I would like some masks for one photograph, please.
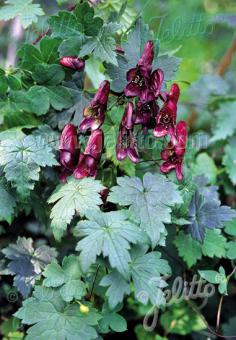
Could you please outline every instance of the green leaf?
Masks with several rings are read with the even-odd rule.
[[[40,41],[40,51],[37,47],[27,43],[23,44],[23,45],[18,52],[18,56],[20,59],[20,64],[21,68],[31,71],[34,71],[36,66],[39,64],[57,64],[59,59],[59,55],[58,50],[61,40],[60,38],[54,38],[46,36]]]
[[[24,301],[23,305],[15,315],[17,318],[22,319],[22,324],[33,325],[27,331],[27,340],[49,340],[53,339],[82,340],[86,339],[87,340],[96,339],[98,335],[94,327],[98,324],[100,317],[95,310],[91,309],[88,314],[83,314],[80,310],[78,304],[71,304],[67,305],[61,298],[59,290],[40,286],[37,286],[32,297]]]
[[[132,279],[134,284],[134,288],[135,298],[140,302],[146,305],[149,301],[155,306],[160,306],[165,305],[165,298],[164,293],[162,289],[168,285],[162,276],[162,275],[166,276],[171,274],[171,269],[166,260],[160,258],[161,254],[155,251],[145,254],[145,249],[141,249],[135,250],[132,255],[131,272]]]
[[[201,247],[200,243],[193,239],[192,239],[191,235],[187,234],[182,231],[180,231],[176,238],[174,244],[175,242],[176,248],[177,246],[179,256],[182,257],[187,264],[190,269],[197,261],[197,260],[201,259],[202,255]]]
[[[88,39],[83,45],[80,52],[79,56],[82,57],[93,53],[94,56],[102,61],[107,61],[105,62],[110,63],[118,66],[115,49],[116,45],[116,42],[113,36],[117,31],[120,26],[118,24],[112,23],[108,23],[110,24],[104,24],[103,26],[98,33],[98,36],[93,37]]]
[[[31,106],[31,110],[38,116],[46,114],[49,110],[51,105],[55,110],[61,111],[63,109],[69,108],[73,105],[73,101],[71,96],[67,88],[63,86],[51,86],[45,87],[36,85],[30,88],[27,94],[30,101]]]
[[[79,55],[81,48],[85,40],[85,37],[81,36],[77,37],[77,36],[75,37],[71,37],[67,39],[64,39],[62,43],[60,44],[59,51],[61,57],[68,55]]]
[[[234,113],[236,109],[236,101],[231,102],[230,100],[229,102],[225,102],[221,103],[219,110],[217,111],[216,124],[212,132],[213,132],[213,136],[211,139],[212,143],[219,140],[223,140],[233,135],[236,129],[235,113],[234,115]]]
[[[181,256],[187,264],[190,269],[196,262],[202,258],[202,255],[212,258],[215,257],[220,258],[225,257],[226,251],[226,238],[221,235],[221,230],[211,230],[207,229],[203,244],[202,244],[192,238],[191,235],[187,234],[182,231],[180,231],[175,240],[175,244],[178,250],[179,256]]]
[[[64,79],[65,75],[65,73],[61,65],[54,64],[50,65],[44,64],[40,64],[36,65],[35,70],[32,76],[33,78],[38,84],[43,85],[47,84],[50,85],[57,85],[61,83]]]
[[[162,239],[166,234],[166,229],[164,223],[171,223],[171,207],[183,201],[176,185],[160,174],[156,174],[146,173],[143,178],[143,181],[137,177],[119,177],[117,180],[118,186],[113,187],[109,196],[108,201],[124,206],[130,206],[129,210],[132,216],[140,222],[140,227],[145,230],[150,239],[152,246],[155,247]]]
[[[44,63],[49,64],[56,64],[59,58],[58,53],[58,49],[62,40],[61,38],[54,38],[47,36],[45,36],[41,39],[40,44],[40,50],[42,59]]]
[[[88,209],[100,210],[98,206],[102,204],[100,193],[104,188],[100,181],[89,178],[86,178],[81,180],[77,180],[73,178],[69,178],[66,184],[58,185],[56,189],[49,199],[47,203],[56,203],[53,207],[50,216],[52,220],[51,227],[53,228],[53,232],[56,239],[60,240],[67,226],[71,222],[73,217],[76,213],[83,217]]]
[[[30,70],[30,71],[34,70],[35,66],[35,65],[40,64],[43,62],[43,58],[39,50],[34,46],[30,44],[26,43],[20,48],[20,49],[17,54],[18,54],[19,59],[20,57],[19,66],[23,69]]]
[[[4,5],[0,10],[0,20],[2,20],[6,21],[14,18],[18,16],[19,17],[21,22],[24,29],[28,27],[33,23],[36,23],[38,20],[38,16],[41,16],[45,14],[39,4],[34,4],[33,5],[32,0],[27,0],[23,1],[19,0],[6,0]]]
[[[198,155],[196,159],[196,162],[193,168],[194,175],[199,176],[197,175],[202,175],[206,176],[211,184],[215,184],[218,172],[218,170],[216,166],[214,161],[207,153],[203,152]]]
[[[225,257],[226,251],[226,244],[227,242],[225,237],[221,235],[221,231],[217,229],[209,230],[209,228],[206,232],[206,233],[202,247],[202,251],[204,256],[207,256],[213,258],[214,256],[218,258],[222,258]]]
[[[82,274],[81,272],[80,265],[78,257],[72,255],[69,256],[64,258],[62,263],[62,267],[54,261],[46,267],[43,273],[43,275],[47,278],[43,280],[43,285],[47,287],[60,287],[60,292],[61,296],[64,301],[69,302],[75,299],[80,300],[86,293],[86,287],[85,283],[81,279]]]
[[[16,126],[26,126],[26,125],[34,127],[38,125],[38,121],[32,113],[31,104],[26,92],[22,91],[11,91],[10,95],[6,101],[0,102],[0,116],[2,116],[4,120],[5,125],[9,128]]]
[[[103,25],[103,21],[100,16],[99,18],[98,16],[94,18],[94,8],[90,6],[87,2],[83,2],[85,3],[78,4],[75,9],[74,12],[78,22],[80,23],[80,26],[83,32],[86,36],[94,36],[98,35],[99,31]]]
[[[39,136],[35,137],[35,136],[30,135],[23,138],[24,139],[13,140],[7,139],[2,141],[0,147],[0,165],[4,167],[4,171],[6,179],[12,182],[13,186],[15,186],[20,195],[24,197],[28,196],[30,192],[34,187],[35,181],[39,180],[40,167],[50,166],[58,164],[52,151],[52,147],[47,144],[45,139],[44,139]]]
[[[206,328],[204,323],[200,316],[187,305],[185,302],[178,303],[172,304],[170,308],[165,312],[161,315],[160,322],[163,328],[169,331],[169,333],[174,334],[186,335],[194,331],[198,332]]]
[[[236,236],[236,219],[231,220],[233,221],[228,222],[225,224],[225,228],[224,231],[228,234],[234,236]]]
[[[5,95],[8,89],[8,84],[7,77],[5,75],[1,75],[0,78],[0,95]]]
[[[8,75],[7,79],[9,87],[13,90],[20,90],[22,87],[21,80],[15,75],[9,74],[11,75]]]
[[[125,295],[129,295],[130,293],[130,285],[122,276],[118,271],[115,270],[103,277],[99,285],[105,287],[109,287],[106,292],[106,296],[108,297],[108,302],[111,309],[114,309],[117,305],[123,301]]]
[[[236,158],[235,154],[236,142],[236,137],[232,137],[234,138],[231,138],[228,145],[226,145],[225,150],[225,154],[223,158],[223,164],[224,164],[226,168],[226,172],[228,173],[229,177],[234,185],[236,184]]]
[[[101,316],[103,316],[99,323],[99,328],[102,333],[109,333],[109,330],[111,330],[115,332],[123,332],[127,330],[127,323],[125,319],[120,315],[117,313],[108,311]]]
[[[82,269],[86,272],[93,263],[95,263],[97,256],[102,254],[104,257],[108,257],[111,267],[117,269],[125,278],[129,277],[129,266],[128,264],[131,260],[129,252],[130,246],[130,242],[134,244],[143,239],[142,234],[137,226],[127,220],[128,216],[125,211],[115,211],[106,213],[90,210],[85,213],[88,220],[80,221],[77,225],[75,231],[75,235],[83,238],[77,245],[76,250],[80,252],[80,258]]]
[[[16,206],[16,199],[14,196],[12,192],[7,186],[3,178],[0,181],[0,220],[3,221],[7,221],[10,223],[14,214],[14,213]]]
[[[53,36],[60,37],[64,39],[65,38],[76,36],[80,36],[82,33],[82,28],[79,22],[76,17],[72,13],[65,11],[60,11],[57,16],[51,16],[48,21],[50,26],[51,27]]]
[[[47,89],[50,100],[51,106],[56,110],[60,111],[63,109],[65,109],[70,107],[73,105],[73,101],[71,96],[67,88],[63,86],[49,86]]]
[[[178,69],[180,65],[181,61],[181,59],[175,56],[169,56],[168,54],[164,54],[159,56],[154,60],[153,66],[154,70],[155,68],[159,68],[163,70],[164,74],[164,81],[168,81],[173,80]]]
[[[9,247],[3,249],[2,251],[6,258],[10,260],[8,267],[11,274],[14,275],[14,281],[13,285],[19,290],[24,297],[28,296],[37,279],[40,279],[42,271],[44,270],[45,266],[49,263],[56,257],[57,253],[54,248],[51,248],[45,245],[39,246],[36,250],[33,246],[33,240],[30,238],[26,239],[25,237],[18,237],[16,244],[11,244],[7,246]]]
[[[70,38],[74,36],[79,38],[84,35],[89,36],[96,36],[101,28],[104,21],[101,18],[97,17],[94,18],[94,11],[93,7],[89,6],[88,3],[81,3],[83,4],[78,4],[72,13],[65,11],[58,12],[58,16],[53,16],[49,18],[49,23],[52,30],[52,35],[57,36],[64,38]]]
[[[221,295],[222,294],[226,294],[227,296],[227,283],[228,283],[224,268],[220,266],[219,271],[219,272],[212,270],[200,270],[198,271],[201,277],[207,281],[213,284],[219,284],[218,289]]]
[[[236,241],[230,241],[227,245],[227,258],[232,259],[230,260],[235,260],[236,258]]]
[[[28,92],[28,98],[29,98],[31,102],[32,112],[33,112],[38,116],[44,115],[45,114],[49,111],[50,107],[50,99],[48,95],[48,91],[46,87],[40,86],[34,86],[30,88]]]

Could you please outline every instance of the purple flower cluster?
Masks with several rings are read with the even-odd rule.
[[[176,126],[177,110],[177,105],[180,94],[180,90],[178,84],[172,84],[169,93],[162,91],[162,87],[164,79],[164,73],[160,68],[153,71],[152,67],[154,56],[154,45],[152,41],[148,41],[145,46],[144,51],[135,68],[130,69],[127,73],[127,85],[124,90],[124,95],[128,98],[137,98],[134,103],[130,101],[127,103],[123,117],[120,125],[116,148],[117,159],[122,161],[128,157],[133,163],[139,163],[139,154],[134,129],[135,125],[141,125],[145,133],[149,129],[153,129],[153,135],[157,138],[161,138],[166,136],[170,136],[170,141],[162,152],[161,157],[164,162],[160,167],[161,173],[167,173],[175,169],[178,180],[182,180],[183,176],[183,171],[182,167],[185,151],[187,139],[187,127],[185,121],[180,121]],[[102,153],[104,136],[100,128],[104,121],[110,89],[110,83],[107,81],[103,81],[94,97],[88,107],[84,108],[83,113],[83,119],[79,127],[80,132],[91,132],[87,145],[83,153],[80,152],[76,128],[71,124],[66,125],[61,135],[60,148],[60,162],[64,170],[62,176],[62,180],[65,180],[67,176],[73,173],[74,177],[78,179],[90,176],[95,177],[97,173],[97,167]],[[85,65],[84,61],[79,58],[71,56],[67,56],[60,59],[60,64],[71,69],[79,71],[83,70]],[[161,99],[164,103],[160,109],[157,103],[157,99]]]
[[[100,128],[104,120],[105,110],[106,112],[108,98],[110,89],[110,85],[108,81],[103,81],[100,86],[95,96],[90,103],[89,106],[84,109],[83,114],[83,119],[79,127],[80,132],[85,132],[90,131],[90,135],[84,151],[81,152],[78,139],[77,128],[72,124],[67,124],[64,128],[61,135],[59,148],[60,154],[60,162],[62,169],[61,180],[66,182],[66,178],[72,174],[77,179],[81,179],[87,177],[96,177],[98,164],[100,160],[103,148],[104,137],[103,132]]]
[[[158,138],[166,136],[170,136],[170,141],[166,147],[166,149],[162,151],[161,156],[164,162],[160,168],[161,172],[167,173],[175,168],[177,179],[182,181],[183,175],[182,165],[187,138],[187,129],[186,124],[183,120],[176,125],[177,111],[177,105],[180,94],[180,90],[178,84],[172,84],[169,93],[162,91],[162,87],[164,79],[164,72],[160,69],[152,71],[152,67],[154,56],[154,46],[152,41],[148,41],[145,46],[144,51],[135,68],[130,69],[127,73],[127,79],[128,83],[124,90],[125,96],[129,98],[137,98],[135,105],[128,101],[120,126],[116,149],[117,153],[117,159],[121,161],[128,157],[135,163],[139,162],[139,155],[135,135],[133,130],[135,125],[142,125],[143,130],[153,129],[153,135]],[[160,109],[156,101],[159,97],[164,103]]]

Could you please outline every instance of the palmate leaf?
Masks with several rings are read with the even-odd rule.
[[[51,225],[54,235],[56,239],[60,240],[69,223],[71,222],[73,217],[78,213],[82,218],[88,209],[100,210],[98,206],[102,204],[102,200],[100,196],[100,193],[104,188],[100,181],[90,178],[86,178],[81,180],[77,180],[73,178],[69,178],[66,184],[58,185],[56,189],[49,199],[47,203],[55,203],[51,211],[51,215],[50,216],[52,220]]]
[[[43,275],[47,278],[43,280],[43,285],[47,287],[60,287],[60,292],[61,296],[64,301],[69,302],[75,299],[81,299],[86,293],[86,287],[85,283],[81,279],[82,274],[81,272],[80,265],[78,257],[72,255],[69,256],[64,258],[61,267],[57,262],[53,262],[46,267],[43,273]]]
[[[135,247],[132,252],[132,261],[130,265],[131,276],[134,286],[134,290],[135,298],[140,302],[146,305],[149,301],[153,305],[158,307],[166,304],[164,293],[162,289],[168,285],[164,279],[171,274],[171,269],[167,261],[161,258],[161,253],[154,251],[145,254],[146,250],[146,247]]]
[[[104,257],[108,257],[111,267],[117,269],[125,278],[129,277],[129,266],[128,264],[131,260],[129,252],[131,242],[132,244],[136,243],[143,240],[143,236],[142,233],[136,225],[126,219],[128,218],[127,212],[123,211],[117,211],[105,213],[98,211],[89,210],[86,214],[87,220],[79,222],[75,230],[75,236],[84,237],[77,245],[76,250],[80,252],[80,258],[82,269],[86,272],[92,264],[95,263],[97,256],[102,254]]]
[[[81,50],[79,54],[80,57],[83,57],[92,53],[93,53],[94,56],[102,61],[107,61],[105,62],[113,64],[117,66],[118,66],[115,50],[116,44],[116,42],[113,36],[116,33],[120,26],[118,24],[112,23],[108,23],[110,24],[104,24],[103,26],[98,33],[98,36],[92,37],[87,40],[82,46]]]
[[[219,285],[218,288],[220,294],[224,294],[227,295],[227,288],[228,280],[224,269],[221,265],[218,272],[214,270],[200,270],[198,271],[201,277],[207,281],[213,284],[217,284]]]
[[[228,102],[223,102],[220,106],[219,110],[217,111],[216,124],[213,130],[212,129],[213,135],[210,141],[214,142],[220,140],[224,140],[228,137],[232,136],[236,130],[235,109],[236,111],[236,101]]]
[[[31,111],[35,113],[38,117],[45,114],[49,111],[51,105],[55,110],[61,111],[61,110],[70,108],[73,104],[72,98],[67,88],[63,86],[49,86],[47,87],[35,85],[30,88],[27,94],[30,101],[31,107]]]
[[[28,27],[33,23],[37,22],[38,18],[38,16],[41,16],[45,14],[39,4],[34,4],[33,5],[32,0],[23,0],[25,1],[17,0],[6,0],[4,5],[0,10],[0,20],[4,20],[7,21],[7,20],[15,18],[15,17],[19,16],[20,20],[24,29]]]
[[[187,264],[190,269],[197,261],[201,259],[203,255],[211,258],[215,257],[220,258],[225,257],[226,253],[226,247],[227,243],[226,238],[222,235],[220,230],[216,229],[210,230],[212,229],[207,229],[203,244],[200,243],[196,240],[191,237],[191,235],[187,234],[182,231],[178,234],[174,242],[178,250],[179,256],[181,256]]]
[[[2,178],[0,181],[0,221],[7,221],[10,223],[13,216],[14,216],[14,212],[16,205],[16,199],[13,194],[12,190],[9,189],[4,179]]]
[[[115,308],[117,305],[123,301],[125,295],[129,295],[130,293],[130,284],[123,277],[118,271],[115,270],[103,277],[99,284],[101,286],[105,287],[109,287],[106,292],[106,297],[107,295],[109,305],[111,309]]]
[[[214,191],[212,192],[208,191],[202,192],[200,189],[200,193],[197,189],[190,204],[189,210],[189,214],[187,219],[192,222],[188,226],[188,230],[191,234],[193,238],[197,240],[202,242],[204,240],[205,234],[207,228],[211,229],[220,228],[224,227],[224,222],[231,221],[236,215],[236,211],[227,206],[222,206]]]
[[[40,167],[50,166],[58,164],[52,151],[52,148],[47,143],[45,139],[38,136],[28,135],[21,139],[7,139],[2,141],[0,145],[0,164],[3,168],[6,179],[11,182],[16,188],[19,194],[23,197],[27,197],[32,189],[34,188],[35,181],[39,180]]]
[[[34,249],[33,245],[33,241],[31,238],[19,237],[17,240],[16,244],[10,244],[6,249],[5,247],[2,251],[6,258],[10,260],[8,267],[11,274],[14,275],[14,285],[21,293],[24,297],[28,296],[36,280],[40,278],[42,272],[47,264],[51,262],[53,258],[55,258],[57,254],[56,250],[45,245],[43,245],[35,249]]]
[[[50,16],[49,21],[50,27],[52,28],[52,32],[53,36],[58,36],[63,38],[69,38],[74,37],[79,38],[86,36],[96,36],[101,27],[102,27],[103,21],[102,19],[98,17],[94,18],[94,11],[93,7],[90,7],[87,2],[83,2],[85,3],[78,4],[72,14],[66,11],[60,11],[58,16]]]
[[[154,247],[159,243],[163,241],[163,238],[166,234],[166,229],[164,223],[171,223],[171,207],[178,203],[182,203],[182,199],[180,194],[176,185],[168,180],[163,175],[157,174],[146,173],[143,178],[143,181],[137,177],[121,177],[117,179],[118,186],[113,187],[109,196],[108,201],[124,206],[130,206],[129,210],[133,217],[140,223],[140,227],[145,230],[150,239],[152,247]]]
[[[93,309],[90,309],[89,313],[85,314],[81,312],[77,303],[67,305],[62,299],[60,294],[59,289],[55,289],[37,286],[31,298],[29,298],[23,302],[23,306],[15,314],[16,317],[22,320],[22,323],[31,326],[27,331],[26,340],[53,340],[57,339],[66,340],[89,340],[97,338],[97,333],[94,327],[98,324],[98,320],[102,317]]]
[[[18,52],[18,56],[20,59],[19,65],[20,63],[21,68],[26,69],[24,70],[34,71],[38,64],[58,64],[59,56],[58,49],[61,42],[61,38],[54,37],[54,38],[46,36],[40,41],[39,48],[31,44],[26,43],[22,45],[22,46]]]
[[[0,101],[0,116],[3,121],[4,119],[4,125],[8,128],[19,126],[25,126],[34,127],[38,125],[39,123],[36,117],[32,113],[32,109],[31,104],[26,92],[18,90],[20,91],[11,91],[8,97],[4,100]]]
[[[131,250],[130,277],[134,286],[134,290],[135,298],[140,302],[146,305],[149,302],[156,306],[160,306],[165,304],[165,297],[162,289],[167,286],[164,276],[169,276],[171,273],[171,269],[167,261],[161,258],[161,254],[155,251],[146,253],[147,247],[136,246]],[[130,280],[126,280],[115,270],[114,270],[103,278],[100,283],[101,286],[109,287],[106,292],[106,296],[108,297],[108,302],[111,309],[115,308],[117,304],[123,301],[125,295],[130,294]]]

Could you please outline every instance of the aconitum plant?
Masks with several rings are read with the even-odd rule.
[[[234,273],[227,276],[222,264],[218,266],[220,259],[233,262],[234,256],[216,245],[226,247],[227,239],[225,229],[236,216],[235,210],[221,203],[218,188],[210,183],[208,178],[194,171],[196,150],[191,142],[191,129],[182,117],[180,108],[181,96],[180,85],[175,76],[181,60],[172,54],[159,55],[159,41],[140,17],[134,17],[128,28],[123,25],[121,19],[127,4],[111,15],[103,16],[104,2],[84,1],[49,18],[47,30],[34,42],[23,43],[18,52],[17,68],[0,74],[1,109],[0,156],[1,177],[0,186],[0,216],[7,239],[2,246],[0,274],[5,283],[5,294],[10,302],[5,316],[21,339],[32,340],[87,340],[114,337],[114,333],[127,332],[131,318],[144,327],[143,331],[157,339],[166,339],[165,335],[174,333],[184,335],[207,329],[213,334],[219,334],[219,329],[212,329],[204,321],[197,302],[183,295],[181,302],[168,293],[177,278],[183,280],[184,289],[198,274],[201,285],[215,284],[222,296],[226,295],[229,280]],[[189,318],[181,333],[174,323],[179,310]],[[150,326],[146,320],[153,315],[154,322]]]

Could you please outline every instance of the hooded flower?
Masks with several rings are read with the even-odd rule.
[[[144,51],[139,61],[135,68],[131,69],[127,72],[127,81],[129,82],[124,91],[125,95],[128,97],[139,97],[142,102],[147,102],[151,101],[155,99],[159,96],[162,84],[164,79],[164,75],[162,70],[158,69],[152,73],[152,64],[154,56],[154,46],[152,41],[148,41],[145,46]]]
[[[66,169],[72,171],[77,161],[77,158],[79,150],[79,146],[77,136],[77,132],[75,126],[72,124],[67,124],[64,128],[61,135],[60,140],[59,148],[60,152],[60,162],[62,166]]]
[[[166,95],[166,100],[156,119],[156,126],[153,132],[153,133],[155,137],[162,137],[170,133],[170,131],[174,128],[176,124],[177,108],[177,103],[179,98],[180,92],[179,86],[176,84],[172,84],[169,94]]]
[[[94,131],[93,131],[90,136],[86,147],[84,153],[81,154],[79,160],[78,164],[74,172],[74,177],[77,179],[81,179],[85,177],[96,177],[97,172],[97,168],[99,161],[100,160],[103,148],[103,142],[104,138],[102,129],[98,129]]]
[[[177,124],[175,132],[173,129],[171,132],[171,141],[167,144],[166,149],[162,151],[161,156],[162,160],[165,162],[161,165],[160,169],[162,173],[168,173],[172,170],[175,169],[177,178],[180,182],[183,178],[183,167],[182,167],[185,150],[187,139],[187,127],[185,121],[181,121]]]
[[[125,159],[127,157],[129,157],[132,162],[137,163],[139,160],[139,156],[137,147],[136,143],[136,139],[133,132],[134,120],[134,108],[133,104],[129,102],[126,107],[120,126],[119,132],[116,149],[117,157],[118,160],[121,161]]]
[[[96,94],[88,107],[85,108],[83,112],[83,116],[84,118],[80,125],[80,131],[84,132],[85,131],[89,129],[93,131],[99,128],[102,124],[104,120],[104,115],[107,108],[107,103],[110,90],[110,83],[106,80],[101,83],[101,84]]]
[[[140,101],[136,104],[136,108],[135,112],[136,112],[135,120],[134,124],[139,125],[141,124],[144,129],[153,128],[154,128],[155,124],[155,119],[158,113],[159,108],[158,107],[155,100],[148,103],[143,103]]]
[[[85,65],[85,61],[77,57],[73,56],[65,56],[60,59],[60,64],[65,67],[78,71],[82,71],[84,69]]]

